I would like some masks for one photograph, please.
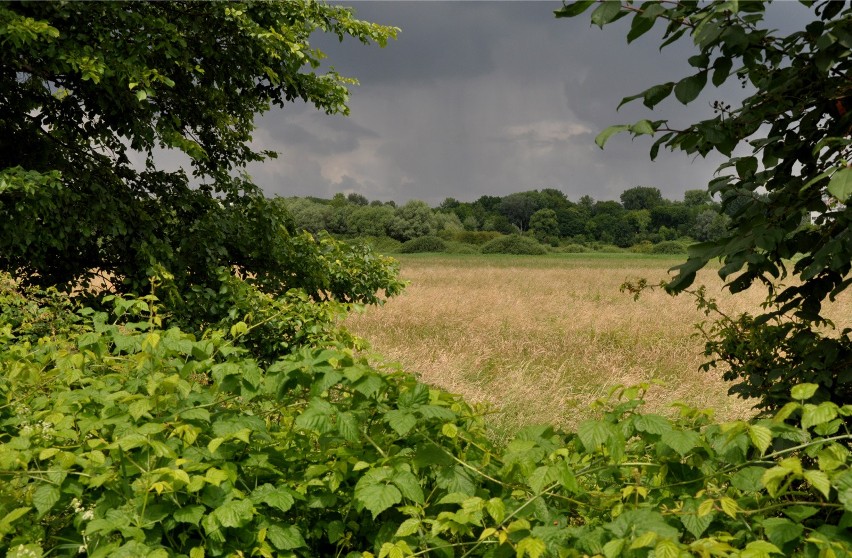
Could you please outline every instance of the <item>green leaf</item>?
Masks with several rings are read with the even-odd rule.
[[[802,419],[801,423],[803,428],[807,428],[826,423],[834,419],[838,414],[838,407],[834,402],[826,401],[818,405],[806,404],[803,406]]]
[[[736,488],[744,492],[757,492],[763,489],[764,486],[761,480],[766,468],[755,466],[750,466],[740,470],[731,477],[731,484]]]
[[[60,500],[60,490],[57,486],[49,484],[41,484],[34,492],[32,498],[32,502],[41,517],[53,508],[53,506]]]
[[[758,425],[749,425],[748,430],[748,435],[753,444],[760,450],[761,455],[764,454],[771,444],[773,439],[772,432],[769,428]]]
[[[672,430],[671,422],[663,416],[653,414],[638,415],[633,423],[637,430],[651,434],[660,435]]]
[[[396,487],[386,484],[375,484],[362,487],[359,489],[356,485],[356,490],[355,495],[357,500],[361,502],[365,508],[371,512],[375,518],[383,511],[402,501],[402,496],[400,492]]]
[[[357,420],[353,414],[349,412],[339,413],[337,420],[337,427],[340,434],[344,439],[350,442],[357,442],[360,438],[360,432]]]
[[[686,104],[696,99],[706,84],[707,76],[707,71],[702,71],[692,76],[682,79],[675,85],[674,90],[675,96],[681,103]]]
[[[643,97],[643,104],[649,108],[653,108],[672,93],[674,86],[674,82],[669,82],[664,84],[653,86],[645,91]]]
[[[664,539],[657,543],[655,550],[655,558],[678,558],[680,555],[680,547],[673,541],[668,539]]]
[[[619,14],[621,10],[621,1],[611,0],[602,2],[591,14],[591,22],[601,28],[606,24],[614,20]]]
[[[852,195],[852,168],[845,167],[833,174],[830,180],[827,189],[829,193],[842,203],[846,203]]]
[[[578,435],[587,451],[594,451],[607,442],[612,434],[609,428],[606,424],[599,421],[590,420],[580,424],[577,430]]]
[[[625,539],[621,538],[609,540],[603,547],[603,553],[606,558],[615,558],[620,556],[625,544]]]
[[[701,438],[699,434],[693,431],[670,430],[662,434],[661,441],[682,456],[684,456],[699,445]]]
[[[197,526],[205,513],[206,509],[204,505],[188,505],[180,508],[174,511],[173,516],[177,522],[185,523],[189,523]]]
[[[770,558],[772,554],[784,554],[781,550],[774,545],[766,541],[753,541],[748,543],[743,551],[739,555],[740,558]]]
[[[416,425],[417,421],[416,417],[412,413],[401,410],[391,410],[386,413],[384,419],[400,436],[404,436]]]
[[[546,544],[540,539],[533,537],[526,537],[517,544],[516,551],[516,558],[522,558],[527,555],[531,558],[538,558],[544,554],[547,549]]]
[[[730,74],[733,64],[733,60],[727,56],[721,56],[714,62],[714,71],[712,77],[712,82],[714,86],[718,87],[726,81]]]
[[[656,132],[653,125],[648,119],[643,119],[630,126],[630,132],[636,135],[652,135]]]
[[[282,486],[276,487],[268,483],[256,488],[251,494],[249,499],[256,504],[263,503],[269,506],[286,512],[294,505],[295,499],[288,489]]]
[[[248,524],[256,513],[250,500],[232,500],[223,504],[214,510],[211,515],[215,518],[218,524],[224,527],[242,527]]]
[[[802,525],[783,518],[767,518],[762,521],[761,524],[770,542],[779,547],[783,547],[787,543],[800,537],[804,529]]]
[[[404,497],[417,503],[422,504],[425,498],[422,488],[419,483],[418,479],[412,472],[405,470],[401,470],[394,473],[391,479],[394,484],[400,491]]]
[[[274,546],[280,550],[291,550],[308,546],[303,537],[298,527],[292,525],[284,527],[277,524],[272,524],[267,531],[267,537]]]
[[[810,383],[803,383],[795,385],[791,389],[791,397],[796,400],[800,401],[808,399],[814,396],[819,387],[818,384]]]
[[[690,499],[684,505],[683,510],[679,518],[681,522],[684,526],[696,539],[700,538],[712,522],[715,516],[714,512],[703,515],[698,514],[699,500]]]
[[[794,521],[800,523],[811,517],[820,511],[818,508],[812,506],[796,505],[783,508],[783,512]]]
[[[807,482],[821,493],[828,500],[831,487],[831,484],[826,473],[818,470],[805,470],[803,475]]]
[[[296,418],[295,423],[299,428],[316,431],[320,433],[327,433],[332,432],[335,428],[331,418],[337,411],[332,404],[322,399],[317,398],[313,398],[304,412]]]
[[[772,497],[776,496],[780,488],[781,482],[792,472],[787,468],[779,466],[775,466],[765,471],[760,479],[762,483]]]
[[[421,524],[420,520],[416,518],[409,518],[402,522],[398,528],[394,536],[397,537],[405,537],[416,533]]]
[[[554,12],[555,16],[558,18],[574,17],[581,14],[588,9],[591,5],[595,3],[595,0],[578,0],[559,9]]]
[[[629,129],[629,125],[615,125],[607,128],[598,134],[594,141],[602,150],[610,137],[617,133],[623,132]]]

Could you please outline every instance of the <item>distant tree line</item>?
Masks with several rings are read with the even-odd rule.
[[[413,200],[399,206],[394,202],[371,201],[359,193],[338,193],[331,199],[304,197],[281,198],[278,203],[283,203],[292,214],[297,227],[314,233],[324,230],[339,236],[386,237],[401,242],[433,236],[476,243],[477,238],[490,239],[495,235],[474,235],[464,233],[491,232],[505,235],[518,234],[531,237],[549,246],[603,244],[626,248],[669,241],[713,241],[724,233],[730,220],[720,204],[712,199],[706,190],[687,190],[681,201],[666,200],[657,187],[639,186],[624,191],[619,201],[594,199],[586,194],[574,203],[561,191],[551,188],[525,191],[502,196],[483,196],[473,202],[464,202],[448,197],[434,209],[421,200]]]

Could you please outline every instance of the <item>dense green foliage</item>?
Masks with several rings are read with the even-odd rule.
[[[709,195],[689,191],[681,204],[667,203],[650,187],[624,193],[622,203],[584,198],[574,205],[555,189],[484,198],[474,204],[446,201],[437,215],[420,201],[390,208],[351,194],[301,209],[317,218],[337,217],[320,227],[294,226],[282,200],[268,200],[231,171],[263,156],[248,148],[252,118],[271,104],[302,97],[326,111],[345,111],[345,79],[311,73],[321,55],[306,43],[314,29],[382,43],[394,30],[354,20],[347,9],[296,1],[276,3],[36,3],[0,5],[0,119],[4,127],[0,174],[0,262],[16,276],[0,273],[0,552],[11,558],[88,555],[202,558],[206,556],[489,557],[597,556],[634,558],[803,556],[832,558],[852,554],[851,406],[843,390],[827,393],[848,366],[848,337],[829,338],[813,328],[814,302],[843,289],[848,266],[848,209],[825,200],[847,201],[844,134],[812,146],[810,136],[763,142],[765,172],[748,159],[734,161],[739,178],[719,182],[724,205],[744,239],[703,244],[683,270],[681,289],[708,253],[729,257],[724,274],[747,268],[734,290],[781,265],[793,242],[812,241],[794,270],[802,281],[773,300],[786,308],[767,316],[720,319],[710,326],[708,352],[729,363],[743,393],[760,391],[778,410],[754,421],[717,424],[709,412],[679,406],[672,417],[641,413],[644,386],[620,389],[572,434],[545,426],[526,429],[502,447],[487,438],[482,411],[363,354],[364,344],[339,327],[338,320],[354,302],[374,302],[401,289],[393,263],[360,244],[348,246],[323,233],[394,234],[399,242],[437,231],[453,243],[469,236],[486,251],[546,250],[531,236],[501,236],[515,230],[550,235],[554,216],[560,231],[628,246],[642,226],[663,239],[712,206]],[[601,26],[633,11],[632,39],[669,17],[668,38],[691,31],[700,47],[743,58],[745,77],[783,90],[787,79],[815,79],[793,102],[808,103],[838,81],[823,70],[844,70],[847,12],[825,4],[806,33],[774,42],[755,27],[762,5],[710,4],[600,4],[591,17]],[[772,99],[725,115],[747,127],[777,109],[782,131],[802,109]],[[199,189],[184,172],[165,173],[153,167],[153,148],[178,148],[191,157]],[[661,140],[687,150],[734,149],[700,126]],[[70,286],[101,271],[113,282],[74,300],[45,284]],[[661,91],[689,101],[712,62],[695,59],[700,74]],[[815,229],[789,225],[818,199],[825,206]],[[790,152],[801,159],[804,174],[827,162],[806,184],[788,166]],[[832,122],[812,115],[801,131],[835,133]],[[746,180],[761,181],[769,196],[742,195]],[[144,172],[130,164],[131,149],[149,155]],[[634,134],[663,129],[663,123],[631,126]],[[583,1],[559,11],[574,16],[593,3]],[[713,71],[726,78],[732,67],[718,57]],[[788,53],[797,77],[771,50]],[[795,50],[812,39],[818,52]],[[698,290],[704,309],[719,310]],[[388,229],[369,228],[385,217]]]
[[[444,240],[435,236],[422,236],[410,240],[402,244],[400,248],[400,253],[443,252],[447,250],[447,246]]]
[[[100,274],[109,277],[113,289],[125,292],[145,291],[149,278],[158,268],[172,275],[181,293],[198,284],[218,290],[221,266],[258,277],[277,294],[301,285],[298,271],[304,263],[313,270],[324,265],[303,251],[304,240],[288,238],[296,231],[286,213],[267,200],[241,171],[246,164],[275,154],[254,151],[250,146],[255,115],[299,98],[329,113],[346,113],[347,85],[354,82],[331,71],[316,73],[324,54],[310,46],[309,39],[316,31],[383,45],[397,30],[354,19],[348,9],[299,0],[274,3],[79,3],[21,2],[0,4],[0,127],[0,267],[38,284],[76,286]],[[183,169],[167,173],[154,164],[156,149],[170,150],[188,159],[192,177]]]
[[[304,349],[265,364],[253,358],[252,327],[239,321],[228,330],[208,329],[197,337],[174,328],[161,330],[154,297],[111,299],[113,311],[72,313],[63,297],[54,292],[24,294],[4,275],[0,287],[0,460],[0,550],[10,557],[71,556],[402,556],[628,556],[845,556],[852,551],[852,458],[843,424],[852,407],[807,402],[817,385],[794,388],[793,401],[771,420],[714,424],[708,413],[682,407],[675,419],[640,412],[645,387],[620,390],[614,400],[602,402],[603,417],[581,423],[575,435],[540,426],[523,430],[503,448],[491,443],[476,412],[457,398],[429,388],[401,372],[378,371],[343,345]],[[296,308],[282,319],[300,319],[302,309]]]
[[[546,248],[531,238],[517,235],[511,235],[498,237],[482,245],[481,250],[482,254],[506,254],[529,255],[540,255],[546,253]]]
[[[763,407],[778,408],[785,403],[791,386],[803,380],[819,384],[818,399],[846,403],[852,398],[852,330],[826,333],[820,307],[852,284],[852,206],[852,170],[849,166],[852,95],[847,76],[852,45],[852,7],[844,2],[802,1],[814,13],[811,19],[786,36],[765,26],[766,2],[651,3],[605,2],[592,11],[591,21],[601,27],[632,14],[628,42],[637,39],[663,21],[662,47],[690,37],[698,52],[688,60],[696,73],[625,98],[621,104],[639,99],[651,109],[671,95],[685,105],[695,100],[710,80],[715,87],[737,79],[748,94],[738,107],[715,101],[715,118],[675,127],[666,120],[645,120],[629,125],[615,125],[601,132],[596,141],[601,147],[617,132],[657,136],[650,153],[653,159],[661,147],[703,157],[714,150],[729,158],[709,185],[709,192],[719,196],[731,222],[719,227],[711,215],[701,215],[702,242],[690,248],[688,259],[668,288],[676,292],[689,288],[698,270],[717,257],[724,263],[719,272],[732,292],[739,292],[758,281],[770,287],[765,314],[723,319],[707,347],[716,360],[729,366],[728,378],[739,381],[735,392],[758,399]],[[560,18],[580,15],[596,2],[583,0],[556,11]],[[750,154],[731,156],[739,146]]]
[[[612,244],[625,248],[645,242],[657,243],[675,239],[704,241],[717,239],[725,232],[729,218],[705,191],[688,190],[681,202],[664,199],[658,188],[638,186],[627,190],[621,196],[622,202],[607,200],[596,201],[586,195],[577,202],[569,201],[563,192],[552,188],[515,193],[505,196],[484,196],[473,202],[461,202],[449,197],[432,210],[422,201],[413,200],[398,208],[394,202],[368,202],[359,198],[353,201],[338,193],[332,200],[313,197],[280,199],[275,203],[284,204],[293,216],[296,228],[313,232],[326,231],[344,237],[387,236],[403,241],[437,233],[447,239],[475,245],[482,244],[487,236],[466,233],[529,234],[543,244],[557,247],[560,243],[591,244],[597,243]]]

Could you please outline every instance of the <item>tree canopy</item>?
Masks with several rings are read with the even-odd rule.
[[[250,146],[255,115],[300,99],[327,113],[347,114],[348,86],[356,82],[320,65],[325,55],[309,43],[314,32],[383,45],[396,34],[397,29],[357,20],[349,9],[305,0],[284,2],[200,3],[75,3],[29,2],[0,4],[0,125],[4,131],[0,140],[0,266],[36,283],[74,285],[100,271],[112,277],[116,288],[139,291],[157,266],[190,283],[215,282],[218,266],[235,267],[249,273],[276,276],[288,287],[299,281],[283,279],[294,266],[282,239],[292,232],[292,223],[279,206],[270,205],[242,171],[247,163],[275,155]],[[169,172],[159,166],[161,149],[187,157],[187,168]]]
[[[677,128],[665,119],[610,126],[595,139],[601,148],[615,132],[655,136],[650,155],[654,159],[661,147],[703,157],[715,151],[728,158],[708,185],[710,193],[718,195],[731,221],[720,238],[692,246],[689,258],[668,287],[676,292],[688,289],[698,271],[715,257],[724,261],[719,273],[733,292],[740,292],[759,280],[770,289],[770,310],[755,319],[748,316],[720,327],[726,340],[708,349],[733,366],[732,375],[744,381],[739,391],[779,405],[789,396],[789,382],[808,378],[822,385],[819,397],[846,400],[852,395],[852,346],[848,330],[835,337],[824,337],[813,328],[823,322],[820,305],[852,284],[852,237],[849,230],[852,223],[852,168],[849,163],[852,152],[852,89],[848,77],[852,39],[852,7],[844,2],[802,0],[801,4],[812,10],[812,18],[788,35],[766,27],[767,2],[648,3],[602,2],[591,13],[591,22],[602,27],[628,16],[632,18],[627,37],[629,43],[663,23],[661,48],[689,38],[698,51],[687,60],[695,73],[624,98],[620,104],[638,100],[651,109],[673,94],[683,105],[694,101],[710,82],[717,87],[731,80],[741,82],[748,96],[736,106],[719,101],[713,102],[715,117]],[[556,12],[557,17],[574,17],[597,3],[585,0],[568,4]],[[761,357],[735,350],[737,336],[752,339],[744,345]],[[738,146],[750,153],[733,156]]]

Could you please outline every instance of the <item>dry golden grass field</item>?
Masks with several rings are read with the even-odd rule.
[[[637,301],[618,290],[623,281],[644,278],[654,284],[667,277],[667,269],[683,261],[677,257],[642,256],[630,254],[573,254],[545,256],[412,255],[400,257],[403,278],[411,282],[403,294],[381,307],[370,308],[346,321],[352,332],[368,340],[375,351],[398,362],[425,382],[465,396],[471,402],[487,404],[491,410],[490,422],[498,439],[530,423],[547,422],[569,427],[591,415],[590,405],[617,384],[634,384],[654,379],[666,384],[650,390],[647,408],[666,413],[674,401],[714,410],[720,420],[748,417],[752,405],[726,394],[728,387],[718,373],[701,372],[698,367],[708,359],[702,355],[703,341],[695,335],[694,323],[707,319],[688,295],[673,297],[659,291],[647,292]],[[721,291],[722,283],[713,269],[701,272],[695,285],[704,284],[726,312],[756,311],[765,294],[758,289],[734,296]],[[829,313],[836,320],[848,324],[852,313],[852,297],[844,296]]]

